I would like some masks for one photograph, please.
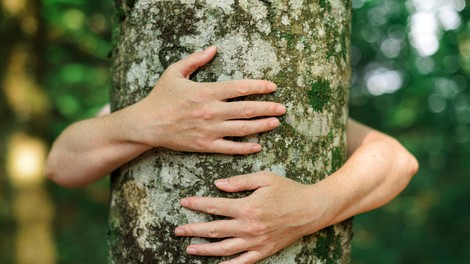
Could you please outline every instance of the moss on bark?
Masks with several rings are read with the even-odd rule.
[[[314,183],[329,175],[343,163],[346,149],[345,128],[347,113],[347,91],[350,75],[348,52],[349,48],[350,1],[331,0],[327,1],[287,0],[181,0],[177,1],[151,0],[117,1],[119,22],[116,26],[113,71],[112,108],[116,110],[132,104],[145,97],[168,65],[196,50],[212,45],[219,46],[219,54],[209,65],[201,69],[192,78],[197,81],[218,81],[247,78],[262,78],[274,81],[280,87],[275,94],[249,97],[254,100],[272,100],[285,104],[289,112],[281,119],[282,125],[274,131],[261,134],[249,140],[256,140],[265,147],[260,154],[245,156],[234,156],[182,153],[159,149],[148,152],[113,173],[113,191],[110,221],[110,259],[116,263],[218,263],[222,258],[202,258],[185,255],[185,246],[200,241],[192,238],[178,238],[173,235],[174,227],[185,223],[212,220],[211,216],[189,211],[180,207],[178,201],[183,197],[195,195],[240,197],[249,193],[231,195],[218,191],[212,183],[215,179],[262,170],[269,170],[303,183]],[[262,263],[345,263],[349,261],[350,222],[339,224],[305,237],[286,249],[267,259]]]

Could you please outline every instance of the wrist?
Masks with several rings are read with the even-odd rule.
[[[335,218],[339,213],[340,208],[339,203],[339,195],[341,195],[337,193],[338,187],[331,186],[330,182],[325,179],[315,184],[308,185],[308,200],[312,204],[305,208],[309,208],[308,213],[310,217],[311,221],[309,229],[310,233],[313,233],[324,228],[336,223]]]
[[[142,152],[148,150],[153,147],[151,145],[147,144],[142,136],[143,129],[141,125],[142,122],[139,120],[138,109],[137,110],[134,104],[130,106],[110,114],[101,118],[107,118],[108,130],[111,132],[108,134],[112,135],[113,141],[128,144],[138,145],[142,150]]]

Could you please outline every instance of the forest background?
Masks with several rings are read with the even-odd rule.
[[[350,116],[372,127],[394,136],[414,154],[420,162],[420,170],[405,191],[391,203],[377,210],[355,217],[352,263],[463,263],[470,258],[470,100],[470,0],[353,0],[352,58],[353,78],[350,93]],[[78,120],[94,116],[107,101],[110,82],[110,59],[113,9],[112,1],[67,0],[0,0],[0,236],[0,263],[19,263],[29,258],[41,263],[107,263],[107,219],[109,196],[109,178],[104,179],[84,188],[73,190],[64,189],[44,179],[43,161],[52,142],[66,126]]]

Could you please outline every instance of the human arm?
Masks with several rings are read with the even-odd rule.
[[[68,187],[79,187],[99,179],[133,158],[154,147],[161,147],[181,151],[222,153],[227,154],[248,154],[260,151],[261,147],[258,143],[229,141],[224,137],[244,136],[273,129],[279,125],[278,119],[272,116],[282,115],[286,108],[280,104],[269,102],[237,101],[228,103],[228,99],[254,94],[262,94],[274,92],[277,87],[271,82],[260,80],[245,80],[211,83],[198,83],[189,80],[190,74],[211,60],[216,55],[216,47],[211,47],[204,51],[195,53],[169,67],[161,77],[149,95],[140,102],[110,114],[74,123],[65,130],[53,144],[46,163],[46,175],[58,184]],[[252,117],[264,117],[256,119]]]
[[[320,182],[308,185],[298,183],[270,172],[259,172],[216,181],[216,187],[227,192],[237,192],[247,190],[254,190],[252,194],[244,198],[236,199],[201,197],[189,197],[182,200],[181,205],[187,208],[217,215],[228,216],[228,220],[219,220],[208,223],[193,223],[178,227],[175,231],[175,235],[226,238],[219,242],[206,244],[190,245],[186,253],[200,255],[228,256],[245,252],[226,263],[254,263],[269,256],[286,247],[304,235],[311,234],[323,228],[363,212],[382,206],[401,192],[418,169],[418,162],[398,141],[384,134],[364,126],[352,120],[348,120],[348,160],[339,170]]]

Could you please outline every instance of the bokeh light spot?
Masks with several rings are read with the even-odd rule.
[[[447,107],[447,103],[445,99],[441,96],[437,94],[434,94],[428,97],[428,104],[429,108],[432,112],[437,113],[443,112],[446,108]]]
[[[425,57],[434,55],[439,48],[439,41],[441,29],[446,31],[450,30],[454,30],[460,27],[461,23],[461,19],[458,13],[465,7],[465,2],[461,0],[412,0],[407,2],[414,6],[415,12],[411,17],[410,24],[411,28],[410,35],[411,42],[421,56]]]
[[[401,40],[393,38],[390,38],[383,41],[380,47],[382,52],[386,57],[391,58],[395,58],[399,55],[403,45]]]
[[[422,75],[426,75],[434,71],[435,65],[434,60],[430,57],[417,57],[415,61],[415,64],[417,69]]]
[[[401,88],[403,83],[403,78],[400,72],[381,67],[376,69],[375,69],[368,73],[366,77],[367,81],[367,89],[371,94],[376,96],[381,95],[387,93],[392,93]]]
[[[442,26],[445,30],[454,30],[458,28],[461,24],[461,19],[456,10],[455,10],[449,6],[445,6],[440,9],[438,17],[440,22]]]
[[[13,185],[19,187],[27,186],[41,183],[44,180],[43,165],[46,158],[47,148],[42,140],[23,134],[16,134],[9,141],[7,166],[8,174]]]
[[[63,15],[63,21],[66,26],[71,29],[76,30],[80,29],[84,25],[85,19],[85,18],[84,14],[80,11],[76,9],[68,9]]]
[[[365,2],[365,0],[353,0],[352,3],[352,8],[354,9],[358,9],[364,6]]]

